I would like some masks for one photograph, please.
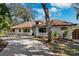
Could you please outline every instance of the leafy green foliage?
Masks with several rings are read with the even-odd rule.
[[[9,19],[9,10],[6,6],[5,4],[0,4],[0,32],[3,31],[9,31],[11,26]]]
[[[34,15],[33,14],[32,9],[28,4],[28,8],[25,4],[25,6],[20,5],[22,4],[16,3],[18,4],[14,3],[16,4],[12,3],[10,4],[6,4],[9,9],[10,15],[11,19],[12,17],[11,21],[13,25],[14,25],[28,21],[30,21],[34,19]],[[30,8],[29,9],[29,7],[30,7]]]
[[[60,35],[58,31],[57,33],[56,29],[53,34],[54,37],[58,37]]]
[[[68,30],[64,30],[63,37],[66,37],[68,34]]]

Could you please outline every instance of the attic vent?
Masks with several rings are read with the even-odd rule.
[[[36,22],[36,24],[39,24],[39,22]]]

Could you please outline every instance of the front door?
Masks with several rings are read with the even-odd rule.
[[[72,35],[72,39],[79,39],[79,29],[75,29],[74,31],[73,29]]]

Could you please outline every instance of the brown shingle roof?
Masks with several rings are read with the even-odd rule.
[[[34,27],[37,26],[45,26],[46,25],[45,21],[40,21],[38,25],[35,25],[37,24],[33,21],[31,22],[27,22],[17,25],[16,25],[11,28],[32,28],[34,25]],[[72,25],[72,23],[66,22],[55,20],[51,20],[50,23],[52,26],[68,26]]]
[[[72,23],[61,21],[55,20],[51,20],[50,23],[52,26],[71,26],[72,24]],[[37,26],[45,26],[46,25],[45,21],[41,21],[41,23],[40,21],[38,25],[34,25]]]
[[[55,20],[53,21],[51,21],[51,25],[58,26],[68,25],[72,25],[72,23],[68,22],[61,21]]]
[[[34,22],[27,22],[17,25],[13,26],[12,28],[30,28],[36,23]]]

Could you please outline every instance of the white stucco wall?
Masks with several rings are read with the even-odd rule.
[[[65,30],[61,30],[61,27],[64,27],[62,26],[53,26],[52,29],[52,34],[53,34],[55,30],[60,33],[61,36],[64,31]],[[72,39],[72,26],[64,26],[68,28],[68,33],[67,37],[68,39]]]
[[[61,34],[62,36],[63,30],[60,30],[62,29],[60,28],[64,26],[53,26],[52,29],[52,34],[53,34],[55,30]],[[67,27],[69,32],[68,33],[67,37],[68,39],[72,39],[72,26],[65,26]],[[47,33],[40,33],[39,31],[39,27],[36,27],[35,34],[36,32],[36,36],[47,36]]]
[[[23,34],[32,35],[33,31],[32,27],[31,29],[30,27],[30,32],[23,32],[23,30],[22,28],[20,33],[19,30],[20,29],[15,29],[15,32],[10,32],[13,34]],[[39,27],[35,27],[34,30],[34,35],[37,36],[47,36],[47,33],[40,33],[39,31]],[[63,30],[60,30],[62,29],[60,28],[64,26],[53,26],[52,29],[52,34],[53,34],[55,30],[61,34],[62,36]],[[65,26],[67,27],[69,32],[68,33],[67,37],[68,39],[72,39],[72,26]]]
[[[33,32],[31,28],[30,31],[31,32],[23,32],[23,30],[22,28],[20,33],[19,30],[20,29],[15,29],[15,32],[11,32],[10,34],[21,34],[32,35]]]

